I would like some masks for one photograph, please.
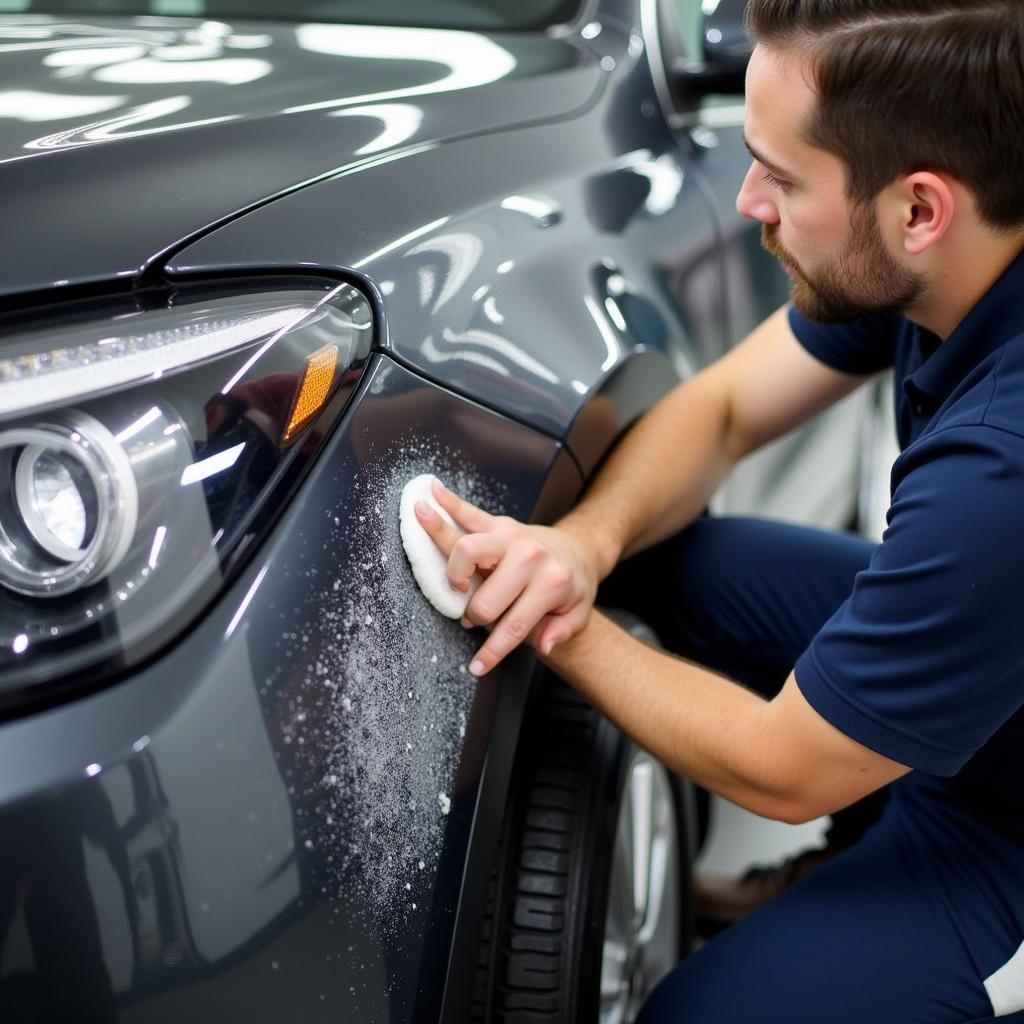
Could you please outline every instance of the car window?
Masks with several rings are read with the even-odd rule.
[[[136,15],[327,22],[339,22],[496,30],[520,30],[541,28],[571,20],[579,8],[582,0],[0,0],[0,12],[89,15]]]

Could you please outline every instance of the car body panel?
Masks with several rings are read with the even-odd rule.
[[[55,998],[59,1019],[110,1019],[116,1001],[122,1021],[212,1019],[217,1005],[230,1015],[269,1019],[399,1021],[437,1019],[443,978],[479,782],[500,690],[522,684],[521,662],[478,683],[464,672],[473,638],[431,610],[409,579],[398,538],[397,492],[408,475],[441,461],[484,501],[500,499],[515,514],[528,517],[560,448],[551,440],[428,384],[384,357],[377,357],[363,391],[267,544],[188,638],[130,680],[66,706],[0,726],[0,877],[17,918],[0,953],[0,989],[9,997],[19,971],[55,977],[72,949],[92,951],[81,992],[35,993],[40,1006]],[[454,448],[452,436],[472,441]]]
[[[350,280],[372,298],[380,348],[359,395],[267,541],[200,621],[146,667],[90,696],[0,725],[0,830],[23,837],[0,862],[11,925],[0,948],[0,1002],[75,1013],[66,992],[87,1020],[159,1021],[246,1015],[255,1019],[458,1020],[465,1007],[480,917],[534,661],[523,652],[478,685],[462,672],[474,640],[426,608],[406,572],[394,518],[399,481],[419,471],[436,471],[487,507],[548,522],[571,506],[587,476],[630,422],[694,366],[689,331],[722,318],[715,226],[688,152],[662,122],[639,35],[608,21],[591,40],[534,37],[527,46],[559,66],[535,77],[417,99],[423,134],[360,157],[381,133],[381,117],[344,115],[345,106],[229,120],[231,97],[209,95],[187,112],[205,125],[78,128],[43,154],[1,165],[23,198],[11,211],[30,246],[1,276],[12,305],[122,276],[125,285],[297,272]],[[54,876],[67,914],[58,916],[42,897]],[[48,929],[66,918],[63,938],[48,946]],[[66,976],[72,962],[78,984],[46,984]],[[227,26],[224,41],[255,31]],[[90,134],[131,136],[84,143]]]
[[[18,839],[0,844],[0,1017],[33,1012],[92,1021],[270,1020],[463,1021],[478,950],[481,916],[534,662],[522,651],[478,684],[463,670],[475,639],[428,609],[407,572],[396,525],[397,491],[409,476],[431,470],[486,507],[548,523],[567,510],[623,430],[669,388],[729,345],[723,198],[725,173],[666,123],[642,30],[648,0],[600,0],[556,33],[520,35],[448,32],[443,41],[468,47],[479,82],[459,78],[459,57],[429,32],[153,19],[93,19],[52,39],[37,25],[22,28],[15,88],[34,95],[45,124],[0,112],[6,227],[22,249],[5,257],[0,285],[5,307],[45,305],[69,292],[299,273],[348,281],[366,292],[378,322],[378,345],[358,395],[269,536],[202,618],[159,655],[101,691],[0,723],[0,834]],[[376,36],[380,48],[402,41],[402,61],[353,57],[347,38]],[[70,99],[91,94],[119,105],[71,114]],[[515,68],[476,58],[511,53]]]
[[[645,407],[692,367],[689,317],[721,321],[721,295],[716,285],[716,231],[702,190],[679,142],[661,125],[639,38],[608,26],[600,35],[614,71],[601,98],[587,111],[567,120],[457,141],[314,186],[241,217],[174,256],[167,271],[176,278],[222,273],[228,268],[292,270],[300,267],[359,274],[379,296],[387,333],[381,343],[402,362],[437,381],[558,438],[565,438],[608,379],[635,358],[659,363],[660,385],[648,393]],[[625,424],[614,418],[595,434],[592,415],[573,448],[588,473]],[[544,294],[561,296],[559,301],[536,302]]]
[[[594,55],[577,40],[513,34],[492,37],[473,32],[366,26],[211,22],[153,18],[25,21],[0,20],[0,41],[9,88],[0,94],[0,189],[20,200],[5,210],[6,234],[20,243],[4,257],[0,271],[0,296],[132,279],[181,244],[249,209],[318,179],[374,165],[396,153],[436,145],[440,140],[499,129],[513,123],[562,117],[587,104],[603,77]],[[108,212],[102,219],[84,214],[94,209]],[[55,276],[53,253],[63,253]]]

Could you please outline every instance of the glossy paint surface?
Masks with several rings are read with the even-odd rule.
[[[478,784],[502,676],[475,683],[459,669],[473,648],[461,627],[430,612],[402,565],[379,562],[398,532],[395,508],[375,505],[421,463],[477,482],[482,496],[502,496],[512,513],[528,517],[558,450],[553,442],[426,384],[385,358],[371,371],[364,394],[264,549],[193,634],[148,669],[99,695],[0,728],[0,992],[6,1020],[18,1006],[62,1020],[166,1021],[228,1019],[328,1021],[436,1020]],[[340,759],[365,765],[371,774],[332,801],[327,798]],[[414,802],[424,785],[433,807],[387,806],[374,818],[373,801],[394,795],[398,778]],[[393,842],[394,862],[374,850],[367,832],[377,827]],[[361,617],[340,637],[341,619],[355,600]],[[436,800],[441,787],[452,802],[446,814]],[[372,580],[365,563],[377,552]],[[415,631],[403,619],[422,616]]]
[[[160,18],[66,20],[36,16],[0,18],[0,192],[20,200],[5,206],[5,236],[19,241],[0,261],[0,295],[132,277],[184,241],[244,210],[321,177],[373,166],[395,154],[516,123],[563,116],[587,103],[602,77],[594,57],[577,41],[535,34],[492,37],[473,32],[348,25],[237,23]],[[352,230],[336,222],[334,229],[342,237]]]
[[[689,155],[662,122],[640,36],[610,24],[591,40],[606,79],[599,98],[589,110],[569,119],[451,143],[316,185],[236,220],[176,255],[167,268],[176,277],[217,273],[229,267],[312,267],[352,273],[379,296],[388,332],[383,344],[406,364],[456,390],[558,438],[565,437],[584,408],[616,371],[637,356],[661,357],[664,386],[693,367],[691,331],[709,325],[721,332],[721,294],[714,225]],[[590,467],[625,424],[608,407],[604,430],[580,457]]]
[[[473,646],[460,627],[422,612],[395,541],[397,484],[425,469],[442,474],[490,508],[549,521],[566,508],[626,424],[699,363],[694,337],[725,337],[720,236],[689,146],[665,126],[635,5],[615,0],[556,37],[365,33],[357,37],[402,57],[354,55],[350,27],[103,20],[74,30],[24,29],[17,39],[18,90],[59,97],[51,120],[8,116],[0,183],[20,200],[4,211],[24,251],[4,257],[0,287],[12,303],[51,287],[303,271],[354,282],[373,299],[379,331],[375,368],[336,435],[265,544],[202,622],[147,665],[102,693],[0,725],[0,834],[19,838],[0,847],[0,1012],[24,1007],[90,1021],[273,1020],[434,1021],[459,1019],[472,981],[480,915],[532,663],[527,655],[477,685],[459,671]],[[118,106],[69,114],[71,98],[119,96]]]

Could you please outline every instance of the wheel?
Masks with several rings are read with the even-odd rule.
[[[547,678],[525,727],[486,916],[473,1019],[508,1023],[625,1024],[633,1020],[645,996],[689,948],[692,925],[689,787],[640,749],[563,683]]]

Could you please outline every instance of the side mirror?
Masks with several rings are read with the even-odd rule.
[[[752,48],[746,33],[744,20],[747,0],[704,0],[702,25],[703,61],[680,59],[673,62],[672,71],[681,92],[696,99],[712,93],[743,94],[745,86],[745,75]]]

